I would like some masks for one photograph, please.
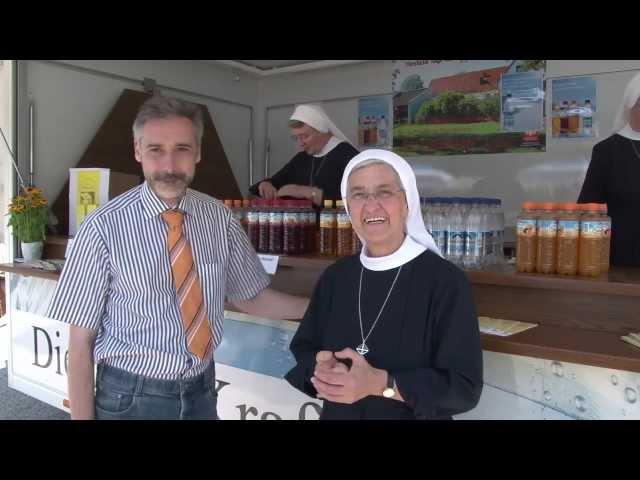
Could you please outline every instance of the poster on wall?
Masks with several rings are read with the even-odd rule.
[[[544,111],[544,73],[547,61],[541,60],[393,60],[392,64],[393,116],[393,151],[404,156],[532,152],[545,150]],[[520,102],[509,121],[519,115],[519,125],[505,127],[502,115],[503,108],[502,77],[508,75],[522,75],[526,73],[530,75],[512,78],[511,82],[532,85],[535,77],[536,92],[519,92]]]
[[[391,100],[389,96],[372,96],[359,98],[358,107],[358,144],[359,148],[389,148],[392,143],[391,133],[389,129],[391,125],[390,117],[391,109],[390,111]]]
[[[597,136],[596,128],[596,80],[592,77],[574,77],[572,78],[556,79],[552,80],[552,103],[551,122],[552,138],[585,138]]]
[[[69,235],[72,236],[76,234],[78,229],[85,218],[93,211],[108,201],[109,197],[109,176],[110,170],[105,168],[70,168],[69,206]]]

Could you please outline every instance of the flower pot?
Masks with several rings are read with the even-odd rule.
[[[43,241],[38,241],[36,242],[21,242],[21,246],[23,258],[25,262],[41,259],[42,255],[43,247]]]

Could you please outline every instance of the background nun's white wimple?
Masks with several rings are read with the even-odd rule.
[[[620,106],[614,122],[613,131],[621,134],[626,137],[629,136],[624,133],[634,133],[628,126],[631,108],[634,106],[640,97],[640,73],[637,73],[630,81],[625,89],[622,103]],[[640,139],[640,132],[636,132],[633,139]]]
[[[308,125],[322,133],[330,132],[341,141],[345,141],[353,146],[351,142],[331,120],[321,106],[316,104],[301,104],[296,107],[290,119],[300,121]]]
[[[420,206],[420,200],[415,175],[412,168],[403,158],[392,152],[386,150],[376,149],[370,149],[362,152],[354,157],[347,165],[342,178],[341,187],[341,193],[345,206],[348,212],[347,201],[347,188],[349,175],[354,168],[361,163],[367,160],[379,160],[384,162],[391,166],[399,175],[406,196],[408,207],[408,213],[406,225],[406,232],[408,237],[423,247],[432,251],[442,257],[441,253],[432,237],[425,227]],[[361,238],[363,245],[366,246],[365,240]],[[363,246],[361,257],[365,250]]]

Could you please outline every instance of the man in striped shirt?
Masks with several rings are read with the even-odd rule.
[[[188,188],[199,162],[203,129],[202,115],[198,105],[156,95],[142,106],[133,125],[135,158],[142,166],[146,182],[115,198],[86,218],[78,231],[47,313],[48,317],[71,324],[69,346],[69,396],[72,419],[217,419],[216,403],[214,351],[221,341],[225,298],[244,312],[271,318],[302,318],[309,300],[268,289],[269,279],[240,225],[219,200]],[[98,364],[94,396],[94,360]]]

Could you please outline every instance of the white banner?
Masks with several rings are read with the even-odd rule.
[[[68,398],[67,382],[69,325],[43,316],[14,309],[11,314],[11,355],[10,386],[51,405],[64,410],[63,401]],[[218,414],[221,419],[247,420],[260,419],[318,419],[322,406],[322,402],[307,396],[292,387],[282,378],[226,365],[216,361],[216,387],[218,391]],[[234,333],[232,320],[227,320],[228,334],[225,343],[245,344],[248,348],[248,355],[252,344],[251,337]],[[242,325],[255,330],[254,338],[260,338],[260,325],[245,321]],[[270,341],[264,345],[265,350],[269,349]],[[222,348],[219,355],[224,356]],[[284,347],[288,348],[288,339]]]
[[[310,397],[293,388],[285,380],[225,365],[220,363],[216,363],[216,387],[218,391],[218,416],[224,420],[267,420],[272,419],[295,420],[318,420],[322,406],[322,401]]]

